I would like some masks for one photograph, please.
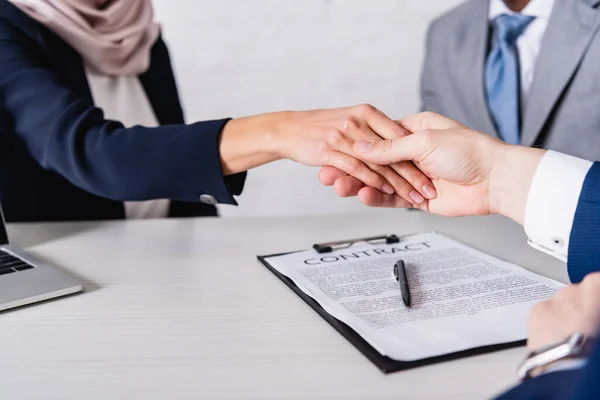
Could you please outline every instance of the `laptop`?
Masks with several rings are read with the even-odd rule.
[[[81,282],[43,261],[32,256],[18,247],[10,246],[3,215],[0,207],[0,311],[75,293],[82,290]]]

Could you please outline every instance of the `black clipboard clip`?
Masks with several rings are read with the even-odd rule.
[[[401,242],[398,236],[391,234],[393,235],[386,235],[346,240],[337,241],[319,244],[314,244],[312,248],[320,254],[334,252],[332,251],[350,247],[355,244],[360,242],[364,242],[372,244],[383,242],[387,244],[393,244]]]

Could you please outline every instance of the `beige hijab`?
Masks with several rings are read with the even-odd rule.
[[[153,21],[153,11],[151,0],[9,0],[30,16],[54,32],[79,52],[89,69],[97,73],[112,76],[137,75],[146,71],[149,66],[151,48],[159,36],[159,25]]]

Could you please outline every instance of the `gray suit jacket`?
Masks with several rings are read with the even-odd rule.
[[[535,68],[535,73],[526,108],[522,113],[522,144],[550,149],[592,160],[600,160],[600,7],[600,0],[557,0],[546,32]],[[434,21],[429,29],[425,61],[421,84],[422,110],[436,112],[456,120],[475,130],[497,135],[487,107],[484,88],[484,71],[490,34],[488,19],[489,0],[472,0],[458,7]]]

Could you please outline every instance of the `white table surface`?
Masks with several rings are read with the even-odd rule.
[[[528,247],[522,228],[501,217],[447,219],[416,212],[377,210],[365,215],[297,218],[156,220],[133,222],[99,222],[64,224],[26,224],[9,226],[10,240],[86,281],[86,293],[0,314],[0,399],[311,399],[486,399],[515,381],[515,367],[526,351],[520,348],[384,375],[288,288],[256,260],[255,256],[308,248],[316,241],[392,233],[401,234],[438,230],[475,247],[565,283],[568,278],[563,264]]]

